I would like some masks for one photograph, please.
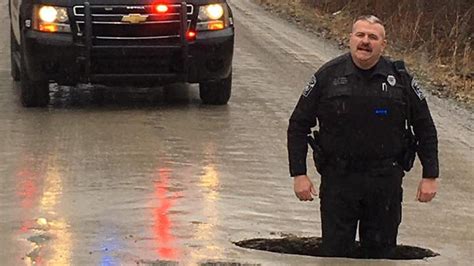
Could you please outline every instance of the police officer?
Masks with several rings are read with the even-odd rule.
[[[294,180],[294,192],[301,201],[311,201],[317,193],[306,171],[306,157],[308,149],[307,137],[311,132],[311,128],[319,125],[319,147],[325,162],[317,168],[321,175],[321,184],[319,190],[323,248],[327,256],[353,256],[357,226],[359,224],[359,236],[364,257],[374,258],[390,256],[396,245],[398,227],[401,221],[402,179],[404,172],[401,161],[406,150],[407,121],[412,124],[415,138],[418,143],[417,153],[423,167],[423,172],[417,193],[417,199],[421,202],[430,202],[437,192],[438,165],[437,146],[437,133],[425,99],[415,79],[391,61],[381,55],[387,43],[383,24],[376,16],[361,16],[354,22],[350,38],[350,52],[334,59],[324,65],[313,75],[311,80],[304,90],[290,118],[288,130],[288,146],[290,173]]]

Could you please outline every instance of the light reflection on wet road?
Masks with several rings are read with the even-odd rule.
[[[175,260],[179,259],[179,250],[175,246],[175,238],[172,234],[172,222],[169,217],[170,210],[176,203],[176,201],[180,196],[178,192],[173,192],[172,195],[168,196],[168,184],[170,176],[170,169],[160,169],[156,172],[158,181],[155,181],[154,188],[155,186],[155,196],[154,200],[157,201],[158,206],[153,209],[154,224],[153,225],[154,236],[156,239],[156,250],[158,257],[167,260]]]
[[[233,95],[228,106],[205,106],[200,104],[196,86],[174,85],[164,88],[129,89],[82,86],[76,88],[52,86],[52,103],[47,109],[25,109],[19,105],[17,84],[11,81],[9,74],[8,24],[0,24],[0,63],[0,236],[0,265],[7,265],[124,265],[194,265],[210,262],[274,265],[331,265],[341,263],[357,265],[397,265],[416,264],[421,262],[361,261],[313,258],[247,250],[234,246],[231,242],[256,237],[277,237],[281,234],[311,236],[320,235],[318,203],[302,204],[293,197],[291,180],[287,178],[286,135],[287,120],[303,86],[316,67],[335,53],[330,47],[311,41],[300,32],[255,10],[253,5],[244,0],[233,3],[238,28],[234,69]],[[464,148],[450,166],[457,170],[464,191],[456,194],[464,200],[455,204],[461,212],[450,208],[456,201],[441,193],[438,202],[420,207],[409,200],[401,235],[402,243],[429,247],[443,255],[431,262],[441,265],[456,261],[463,264],[473,252],[473,231],[466,227],[474,221],[472,214],[472,185],[466,181],[471,170],[464,167],[473,148]],[[461,218],[448,226],[448,217],[437,210],[446,208]],[[1,2],[0,18],[7,20],[6,3]],[[442,244],[431,230],[441,231],[447,242]],[[406,192],[414,192],[415,181],[413,177]],[[459,183],[446,183],[447,187],[457,188]],[[420,218],[419,211],[428,214]]]

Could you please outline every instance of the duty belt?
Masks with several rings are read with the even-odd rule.
[[[353,172],[361,172],[372,169],[378,169],[386,167],[392,167],[398,164],[397,159],[394,157],[380,159],[376,160],[350,159],[346,159],[338,157],[332,157],[334,158],[329,158],[328,163],[329,165],[334,166],[338,168]]]

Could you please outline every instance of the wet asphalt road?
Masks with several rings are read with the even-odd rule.
[[[175,85],[164,88],[125,89],[82,86],[76,88],[52,86],[52,103],[47,109],[26,109],[20,106],[17,85],[11,80],[9,72],[9,27],[7,23],[0,24],[0,119],[0,265],[112,265],[193,265],[211,262],[274,265],[334,265],[342,263],[357,265],[455,264],[468,266],[474,255],[474,206],[472,113],[455,107],[448,101],[428,97],[440,137],[442,186],[436,199],[432,204],[421,204],[414,201],[416,187],[420,174],[419,166],[405,178],[404,215],[399,238],[399,243],[433,249],[442,255],[425,261],[370,261],[314,258],[249,250],[236,247],[232,242],[256,237],[271,238],[289,234],[300,236],[320,236],[319,203],[299,203],[292,193],[292,180],[287,177],[286,136],[287,120],[304,85],[317,67],[340,52],[330,45],[309,36],[280,20],[273,18],[246,0],[232,0],[237,30],[234,64],[233,96],[227,106],[201,106],[196,85]],[[1,2],[0,16],[3,22],[8,20],[7,3]]]

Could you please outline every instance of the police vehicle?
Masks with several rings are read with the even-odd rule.
[[[18,81],[21,89],[21,103],[27,107],[43,107],[49,104],[49,82],[55,82],[61,85],[73,86],[79,83],[85,83],[111,85],[161,85],[178,82],[199,83],[200,97],[203,103],[220,105],[228,102],[231,94],[234,30],[232,12],[225,0],[187,0],[187,2],[172,0],[9,0],[11,24],[11,74],[14,80]]]

